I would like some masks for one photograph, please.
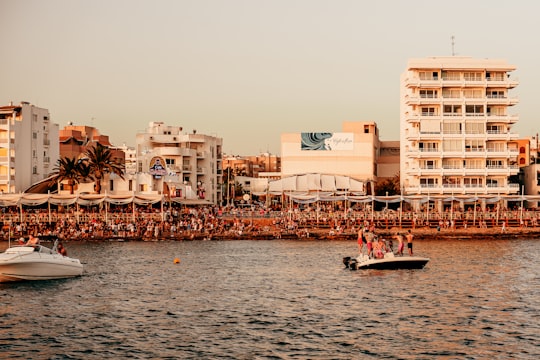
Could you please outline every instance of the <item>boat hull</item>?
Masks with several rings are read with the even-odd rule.
[[[347,268],[352,270],[369,269],[387,270],[408,269],[420,269],[424,268],[430,259],[425,257],[409,256],[402,257],[388,256],[382,259],[370,259],[366,256],[356,258],[345,257],[343,261]]]
[[[78,259],[73,259],[51,251],[47,252],[43,249],[42,252],[29,251],[24,248],[12,250],[8,252],[0,254],[0,282],[24,281],[29,280],[49,280],[75,277],[83,274],[83,266]]]

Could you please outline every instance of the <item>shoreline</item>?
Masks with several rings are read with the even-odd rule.
[[[158,237],[128,236],[123,234],[108,236],[91,236],[83,238],[61,238],[65,242],[103,242],[107,241],[118,242],[141,241],[147,242],[166,241],[218,241],[241,240],[301,240],[306,241],[329,240],[336,240],[357,241],[357,232],[346,232],[332,235],[328,229],[314,228],[306,228],[295,231],[245,231],[240,234],[236,233],[230,233],[214,234],[189,232],[172,235],[164,234]],[[440,229],[430,228],[411,229],[415,241],[432,240],[507,240],[527,238],[534,239],[540,239],[540,227],[532,228],[508,228],[504,232],[500,229],[494,228]],[[387,229],[376,229],[376,235],[389,239],[397,232],[404,235],[408,232],[407,228],[391,228]],[[0,241],[9,242],[9,238],[2,238]],[[16,242],[18,238],[12,238],[11,242]]]

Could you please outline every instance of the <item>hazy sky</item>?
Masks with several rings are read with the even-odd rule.
[[[135,145],[135,134],[147,128],[149,122],[156,121],[223,138],[225,153],[251,156],[266,151],[280,155],[280,133],[317,131],[340,132],[343,121],[377,121],[382,140],[399,140],[399,79],[410,58],[452,55],[451,37],[455,36],[454,55],[506,60],[518,68],[513,74],[521,83],[513,93],[521,103],[511,111],[521,117],[513,131],[530,137],[540,131],[537,114],[540,55],[540,1],[433,1],[251,0],[0,0],[0,105],[25,101],[49,109],[53,121],[63,127],[70,121],[77,125],[95,126],[116,145]]]

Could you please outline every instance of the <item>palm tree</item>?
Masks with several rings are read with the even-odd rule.
[[[113,159],[111,150],[97,142],[96,145],[87,149],[86,154],[89,170],[92,177],[96,181],[95,189],[96,193],[101,194],[101,181],[106,174],[115,174],[124,180],[124,175],[125,165]]]
[[[74,194],[74,189],[75,185],[79,183],[82,177],[81,174],[81,170],[82,166],[80,161],[75,158],[64,157],[58,159],[56,164],[53,170],[53,176],[51,179],[52,183],[56,182],[56,183],[68,180],[67,181],[70,188],[70,194]]]

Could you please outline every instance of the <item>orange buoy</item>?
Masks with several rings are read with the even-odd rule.
[[[180,263],[180,259],[179,258],[175,258],[174,261],[175,265],[176,264]]]

